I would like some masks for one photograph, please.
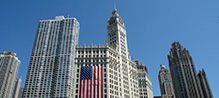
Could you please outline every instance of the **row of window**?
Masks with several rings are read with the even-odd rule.
[[[92,50],[88,51],[78,51],[78,54],[82,54],[87,53],[85,54],[91,53],[89,54],[94,53],[106,53],[106,50],[96,50],[90,51]]]
[[[85,58],[90,57],[92,56],[90,55],[84,55],[86,56],[82,55],[78,55],[77,57],[79,58],[82,57],[80,58],[87,57]],[[97,55],[93,55],[92,57],[106,57],[106,55],[99,55],[101,56]]]

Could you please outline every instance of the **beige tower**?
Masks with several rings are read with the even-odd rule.
[[[174,90],[173,87],[171,75],[169,71],[168,72],[168,68],[167,70],[164,65],[159,66],[161,67],[158,78],[159,78],[160,89],[162,98],[175,98]]]

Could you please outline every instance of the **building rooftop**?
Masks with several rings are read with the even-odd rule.
[[[0,55],[9,55],[17,57],[16,53],[10,52],[2,52],[4,53],[0,53]]]
[[[165,66],[164,65],[160,65],[161,68],[165,68]]]

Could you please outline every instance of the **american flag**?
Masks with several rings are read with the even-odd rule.
[[[81,68],[80,81],[79,98],[103,98],[103,70],[102,66],[82,66]]]

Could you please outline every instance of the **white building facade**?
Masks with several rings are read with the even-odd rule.
[[[20,60],[18,60],[18,58],[16,54],[11,52],[2,52],[4,53],[0,53],[0,98],[13,98],[14,93],[16,88],[17,75],[20,64]]]
[[[76,18],[64,18],[64,16],[56,16],[56,18],[51,20],[42,20],[39,22],[37,31],[31,57],[25,85],[24,89],[23,98],[73,98],[73,83],[74,77],[73,73],[74,73],[75,56],[76,46],[78,45],[79,33],[79,23]]]
[[[21,85],[21,79],[16,79],[16,82],[14,88],[13,98],[19,98],[19,96]]]
[[[138,70],[137,72],[138,74],[138,82],[139,86],[138,84],[139,90],[139,98],[154,98],[153,93],[152,84],[150,76],[149,76],[147,67],[142,63],[138,63],[140,62],[138,60],[134,61],[136,62]]]
[[[112,16],[108,21],[107,33],[107,37],[108,45],[104,46],[83,46],[77,47],[76,52],[75,84],[75,98],[81,98],[84,96],[99,96],[99,98],[138,98],[139,96],[138,85],[138,80],[137,67],[134,61],[132,61],[127,46],[126,29],[124,25],[124,21],[122,19],[119,15],[118,11],[115,8],[113,12],[112,11]],[[84,75],[83,70],[86,66],[88,69],[90,65],[93,68],[97,68],[93,66],[101,67],[102,68],[100,72],[101,75],[92,76],[92,82],[87,82],[88,84],[82,82],[86,76],[82,76]],[[97,77],[103,79],[98,82],[99,81],[95,78]],[[92,83],[95,82],[94,84]]]

